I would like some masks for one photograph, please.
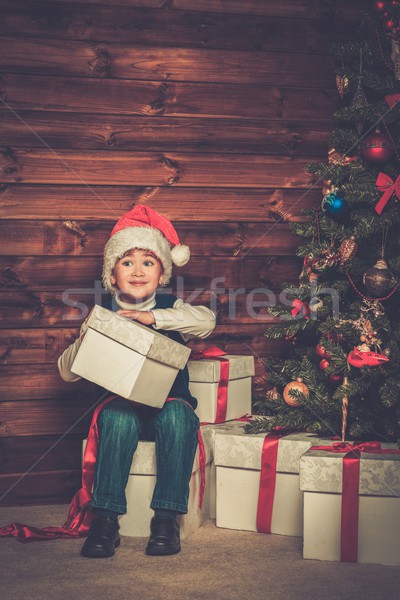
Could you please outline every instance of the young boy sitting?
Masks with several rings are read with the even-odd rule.
[[[151,504],[154,514],[150,527],[151,535],[145,552],[150,555],[168,555],[177,553],[181,549],[177,514],[186,514],[190,480],[197,443],[198,419],[194,411],[198,401],[190,394],[188,372],[186,368],[179,372],[169,394],[168,400],[160,410],[119,398],[112,399],[101,411],[98,418],[99,442],[91,508],[96,515],[81,551],[82,556],[97,558],[112,556],[120,543],[118,516],[127,513],[125,490],[134,453],[140,439],[156,441],[157,475],[156,484]],[[146,206],[138,205],[120,219],[115,226],[104,249],[103,285],[111,295],[108,307],[122,315],[151,327],[174,340],[183,343],[195,336],[205,339],[215,328],[215,314],[205,306],[192,306],[170,294],[156,293],[157,287],[169,284],[173,263],[181,267],[188,262],[190,256],[189,247],[180,245],[176,231],[169,220]],[[70,370],[87,327],[84,322],[79,338],[63,352],[58,362],[60,375],[66,382],[80,379]]]

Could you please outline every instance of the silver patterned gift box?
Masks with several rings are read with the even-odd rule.
[[[127,513],[119,518],[120,530],[121,535],[133,537],[147,537],[150,533],[150,521],[154,513],[150,506],[156,481],[156,475],[157,471],[155,442],[147,441],[139,441],[132,463],[131,470],[126,489]],[[200,485],[202,479],[200,465],[199,448],[196,452],[189,487],[188,513],[179,516],[182,540],[204,524],[210,517],[210,506],[213,491],[212,484],[211,466],[213,457],[214,436],[212,431],[201,428],[205,454],[205,484],[204,495],[201,508],[199,506]],[[83,451],[86,445],[86,440],[84,440]]]
[[[190,355],[190,349],[147,327],[96,305],[89,316],[87,330],[71,369],[76,374],[118,395],[130,400],[158,408],[163,406],[179,370],[184,368]]]
[[[400,564],[400,454],[373,454],[362,452],[360,459],[358,540],[358,563]],[[303,557],[309,559],[341,561],[341,534],[343,453],[334,453],[324,450],[310,450],[300,459],[300,486],[304,493],[304,536]],[[395,444],[382,444],[382,449],[396,449]]]
[[[244,424],[242,423],[229,431],[217,431],[215,435],[214,459],[216,467],[216,524],[220,527],[253,531],[257,531],[257,514],[262,452],[265,434],[250,435],[244,433]],[[299,459],[309,448],[321,440],[311,434],[303,433],[293,433],[279,439],[278,447],[276,480],[271,525],[271,533],[301,537],[303,529],[303,495],[299,486]]]
[[[216,423],[219,384],[221,377],[221,362],[216,359],[208,359],[192,360],[188,361],[189,379],[189,386],[191,393],[199,400],[196,412],[201,422]],[[251,395],[252,377],[255,373],[254,360],[253,356],[227,354],[220,357],[229,360],[229,376],[226,403],[225,421],[236,419],[251,413]]]

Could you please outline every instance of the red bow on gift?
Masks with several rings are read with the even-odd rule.
[[[205,350],[192,353],[191,358],[193,360],[200,360],[204,358],[218,358],[218,357],[226,355],[228,353],[215,346],[210,346],[205,349]]]
[[[384,192],[382,196],[374,208],[379,215],[382,212],[390,198],[394,194],[398,200],[400,197],[400,174],[397,178],[395,182],[386,174],[380,171],[376,181],[376,186],[378,190]]]
[[[363,442],[358,444],[354,444],[347,442],[336,442],[329,446],[313,446],[310,450],[324,450],[335,453],[361,452],[377,454],[400,454],[400,450],[394,449],[383,449],[380,441],[371,441],[369,442]]]
[[[292,303],[292,307],[291,313],[293,317],[297,316],[300,312],[303,312],[303,316],[307,319],[309,318],[310,309],[309,304],[299,299],[294,299]]]

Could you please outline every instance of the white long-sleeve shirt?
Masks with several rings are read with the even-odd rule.
[[[193,306],[187,303],[184,303],[182,299],[177,299],[172,308],[162,309],[155,309],[156,301],[154,295],[141,304],[130,304],[115,298],[117,305],[124,310],[131,310],[152,311],[156,322],[152,326],[155,330],[174,331],[178,331],[185,342],[194,337],[205,338],[211,334],[215,327],[216,323],[216,318],[214,313],[206,306]],[[85,321],[81,327],[79,336],[63,353],[58,360],[58,367],[61,378],[65,381],[70,382],[78,381],[81,378],[71,371],[71,367],[74,361],[80,347],[82,338],[87,329],[87,325]]]

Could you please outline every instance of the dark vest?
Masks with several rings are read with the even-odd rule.
[[[189,387],[189,375],[187,366],[185,366],[183,370],[179,370],[174,383],[167,397],[178,398],[176,397],[182,398],[188,402],[195,409],[197,406],[197,399],[190,394]],[[165,309],[172,308],[178,298],[174,294],[160,293],[155,295],[156,304],[154,309]],[[106,295],[102,297],[102,306],[115,312],[121,308],[116,303],[114,297],[110,295]],[[183,345],[186,345],[178,331],[173,331],[155,330],[159,333]]]

